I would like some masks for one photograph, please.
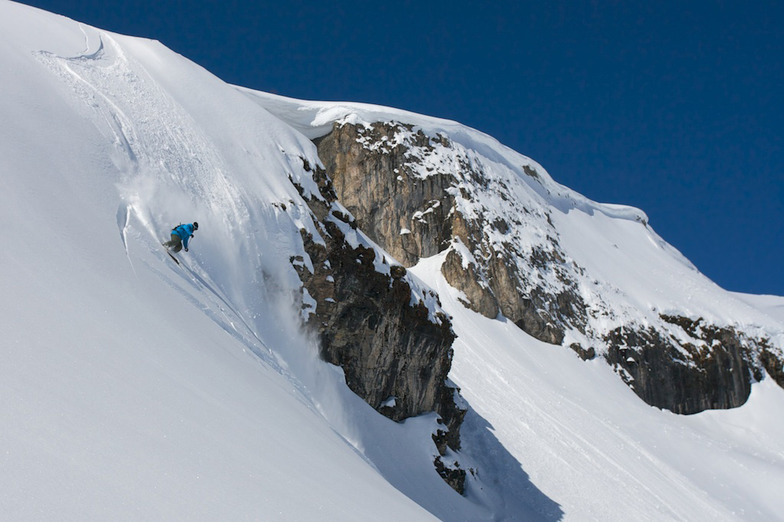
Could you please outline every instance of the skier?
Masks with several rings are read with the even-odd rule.
[[[198,229],[198,222],[194,222],[191,224],[181,224],[171,230],[171,240],[163,244],[167,249],[171,249],[174,253],[178,253],[184,247],[185,252],[188,252],[188,245],[189,239],[193,237],[193,233]]]

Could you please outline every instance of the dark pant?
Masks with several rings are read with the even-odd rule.
[[[179,235],[175,234],[171,234],[171,240],[163,244],[170,249],[175,253],[179,252],[183,248],[182,241]]]

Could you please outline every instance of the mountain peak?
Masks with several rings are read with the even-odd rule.
[[[14,3],[0,3],[0,62],[9,75],[0,88],[0,147],[5,167],[0,203],[3,312],[0,327],[4,359],[2,378],[5,513],[12,518],[58,517],[79,518],[241,518],[420,519],[703,518],[730,519],[740,512],[771,519],[784,508],[774,486],[784,480],[784,426],[775,414],[784,404],[779,379],[784,327],[772,301],[724,292],[654,232],[638,209],[596,203],[555,182],[542,166],[480,132],[454,122],[372,105],[292,100],[231,86],[157,42],[118,35]],[[174,225],[195,220],[201,225],[175,265],[161,245]],[[685,416],[672,413],[742,405]]]

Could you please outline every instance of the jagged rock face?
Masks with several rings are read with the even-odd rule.
[[[649,317],[649,311],[611,309],[594,288],[597,283],[562,250],[546,199],[548,193],[534,165],[524,165],[515,173],[506,166],[452,142],[445,135],[429,136],[411,126],[394,122],[359,125],[338,121],[329,134],[316,141],[320,157],[334,181],[336,196],[356,217],[359,227],[406,266],[446,250],[441,270],[449,284],[465,293],[464,305],[492,319],[500,313],[537,339],[554,344],[566,344],[566,332],[582,341],[567,343],[584,360],[601,354],[642,399],[652,405],[687,415],[708,409],[737,407],[747,400],[752,382],[763,377],[763,369],[784,387],[784,355],[766,339],[754,338],[734,329],[676,316]]]
[[[583,330],[586,320],[583,304],[572,273],[580,269],[563,257],[548,215],[537,207],[519,208],[516,201],[505,196],[509,188],[502,179],[487,177],[480,160],[442,136],[431,138],[407,125],[396,123],[376,123],[370,126],[337,123],[328,135],[316,141],[320,157],[333,181],[338,199],[356,216],[359,227],[406,266],[450,248],[443,266],[444,276],[451,285],[465,293],[470,308],[493,319],[500,312],[532,336],[549,343],[560,344],[567,326]],[[477,208],[474,201],[477,189],[493,194],[500,200],[493,206],[507,211],[502,215],[490,215],[487,208]],[[531,237],[520,238],[522,232]]]
[[[637,328],[633,326],[615,329],[605,337],[610,347],[605,357],[632,389],[649,404],[683,414],[693,414],[709,409],[727,409],[743,405],[750,395],[752,383],[763,379],[763,369],[783,387],[781,358],[771,347],[768,339],[752,337],[731,327],[721,327],[707,323],[699,318],[695,320],[680,316],[660,315],[665,327]],[[683,341],[684,334],[689,341]]]
[[[413,144],[398,139],[399,127],[379,124],[371,127],[348,125],[337,126],[333,132],[317,141],[319,156],[332,180],[339,200],[356,218],[359,228],[380,244],[404,266],[412,266],[421,258],[437,254],[447,246],[452,235],[451,222],[446,215],[453,207],[453,198],[447,191],[453,177],[437,173],[423,179],[413,174],[410,155],[411,145],[418,150],[426,150],[431,147],[429,139],[422,133],[413,133],[411,126],[402,126],[412,138]]]
[[[607,334],[607,340],[610,345],[606,358],[616,368],[627,383],[641,398],[651,405],[672,410],[676,413],[691,414],[710,409],[725,409],[740,406],[747,400],[751,390],[752,374],[749,353],[734,330],[711,327],[705,325],[701,339],[695,338],[696,344],[680,345],[669,340],[652,327],[645,329],[619,328]],[[677,318],[684,323],[691,322],[685,318]]]
[[[430,321],[428,308],[422,303],[411,304],[412,294],[410,284],[404,279],[405,269],[392,270],[389,276],[375,270],[375,251],[361,246],[355,249],[346,247],[341,229],[328,221],[325,226],[328,237],[326,246],[316,243],[309,236],[304,238],[306,249],[315,269],[311,275],[302,267],[300,273],[306,288],[316,303],[313,321],[317,324],[324,359],[343,368],[350,388],[375,408],[395,421],[438,409],[441,394],[453,392],[444,386],[451,365],[453,334],[448,318],[442,317],[438,325]]]
[[[436,470],[443,480],[459,493],[462,495],[465,491],[465,487],[466,471],[459,467],[455,467],[447,466],[443,461],[441,457],[436,457],[434,464]]]
[[[467,297],[468,302],[461,300],[465,306],[469,307],[487,317],[496,317],[499,312],[499,307],[492,291],[485,283],[478,273],[475,265],[471,263],[463,264],[463,258],[455,250],[450,250],[445,257],[442,267],[442,271],[447,281],[454,286],[461,289]]]
[[[432,438],[442,456],[448,447],[455,451],[460,450],[460,426],[467,411],[456,402],[457,389],[448,383],[447,378],[451,365],[454,336],[449,318],[437,308],[426,304],[422,298],[437,302],[437,296],[429,290],[421,290],[429,295],[415,296],[405,268],[396,264],[390,265],[375,248],[349,241],[346,234],[357,232],[355,219],[332,204],[336,199],[330,180],[322,169],[314,169],[313,176],[324,200],[304,195],[321,233],[318,239],[303,231],[303,242],[308,258],[291,258],[304,285],[306,322],[318,332],[322,358],[343,368],[348,387],[382,414],[396,421],[428,412],[437,412],[444,427]],[[448,483],[461,493],[464,487],[465,472],[450,470]]]
[[[770,376],[776,381],[778,385],[784,388],[784,354],[779,351],[774,350],[767,339],[762,339],[759,344],[761,349],[759,357],[760,363]]]

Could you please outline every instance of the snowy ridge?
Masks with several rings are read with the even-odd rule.
[[[242,92],[259,103],[268,111],[312,139],[327,134],[336,122],[368,125],[375,122],[401,122],[414,125],[414,131],[421,129],[428,136],[436,138],[441,134],[448,135],[450,140],[482,156],[487,160],[502,164],[523,178],[523,167],[530,167],[539,173],[541,188],[535,188],[548,196],[553,204],[567,209],[578,208],[586,212],[599,211],[616,218],[647,222],[647,217],[643,211],[629,206],[597,203],[554,181],[543,167],[533,160],[507,147],[488,135],[454,121],[425,116],[407,111],[369,104],[350,102],[323,102],[298,100],[268,93],[237,87]]]
[[[575,265],[571,277],[579,281],[581,292],[592,315],[599,319],[593,321],[594,330],[605,332],[632,321],[642,324],[661,323],[658,315],[675,311],[695,319],[701,317],[710,322],[754,329],[773,339],[778,346],[784,346],[784,324],[720,288],[701,274],[693,264],[651,229],[644,211],[628,206],[597,203],[555,182],[541,165],[501,144],[491,137],[455,122],[384,107],[357,103],[304,101],[238,88],[242,92],[294,128],[313,139],[328,133],[334,124],[370,125],[376,122],[401,122],[407,127],[388,142],[372,143],[368,147],[391,147],[398,143],[411,144],[413,135],[420,130],[431,138],[432,151],[411,148],[419,168],[418,175],[424,178],[437,172],[456,172],[455,163],[477,166],[488,177],[480,182],[490,189],[486,191],[476,180],[460,179],[458,186],[470,189],[471,199],[457,198],[462,212],[469,217],[482,215],[490,223],[497,217],[511,223],[517,221],[521,206],[535,215],[526,217],[525,226],[516,227],[509,233],[489,232],[489,243],[497,247],[510,242],[530,251],[535,248],[549,249],[554,237]],[[561,286],[555,274],[548,283],[553,289]],[[541,272],[528,275],[533,281],[545,275]],[[450,141],[449,148],[439,144],[445,137]],[[640,317],[640,309],[649,311]]]
[[[291,101],[232,87],[157,42],[113,34],[5,0],[0,3],[0,65],[9,73],[0,84],[0,174],[5,185],[0,197],[0,343],[4,363],[0,367],[0,509],[8,519],[148,520],[152,519],[413,520],[547,520],[776,519],[784,509],[778,486],[784,481],[784,423],[774,414],[784,408],[784,392],[767,379],[755,385],[750,401],[740,409],[681,417],[645,406],[604,364],[580,362],[572,353],[536,342],[506,322],[486,319],[465,309],[438,272],[439,257],[425,260],[410,272],[425,300],[435,289],[457,332],[452,376],[469,405],[459,460],[471,473],[466,496],[459,496],[432,470],[433,444],[424,444],[437,425],[433,413],[396,424],[375,412],[346,388],[341,370],[317,361],[315,342],[300,330],[297,299],[301,284],[289,259],[303,253],[300,229],[317,234],[308,208],[292,181],[316,198],[319,191],[302,159],[319,164],[312,138],[351,113],[370,123],[380,114],[419,125],[433,138],[442,132],[468,152],[520,175],[526,165],[539,172],[539,180],[520,178],[541,198],[564,204],[552,215],[565,247],[577,263],[613,281],[623,273],[629,298],[665,311],[687,301],[695,314],[755,324],[772,335],[782,330],[778,302],[729,295],[709,284],[653,233],[643,234],[638,211],[595,204],[556,184],[540,167],[487,136],[454,123],[372,106]],[[665,285],[652,291],[628,259],[600,257],[612,244],[664,260]],[[201,225],[178,267],[159,246],[174,224],[194,219]]]

